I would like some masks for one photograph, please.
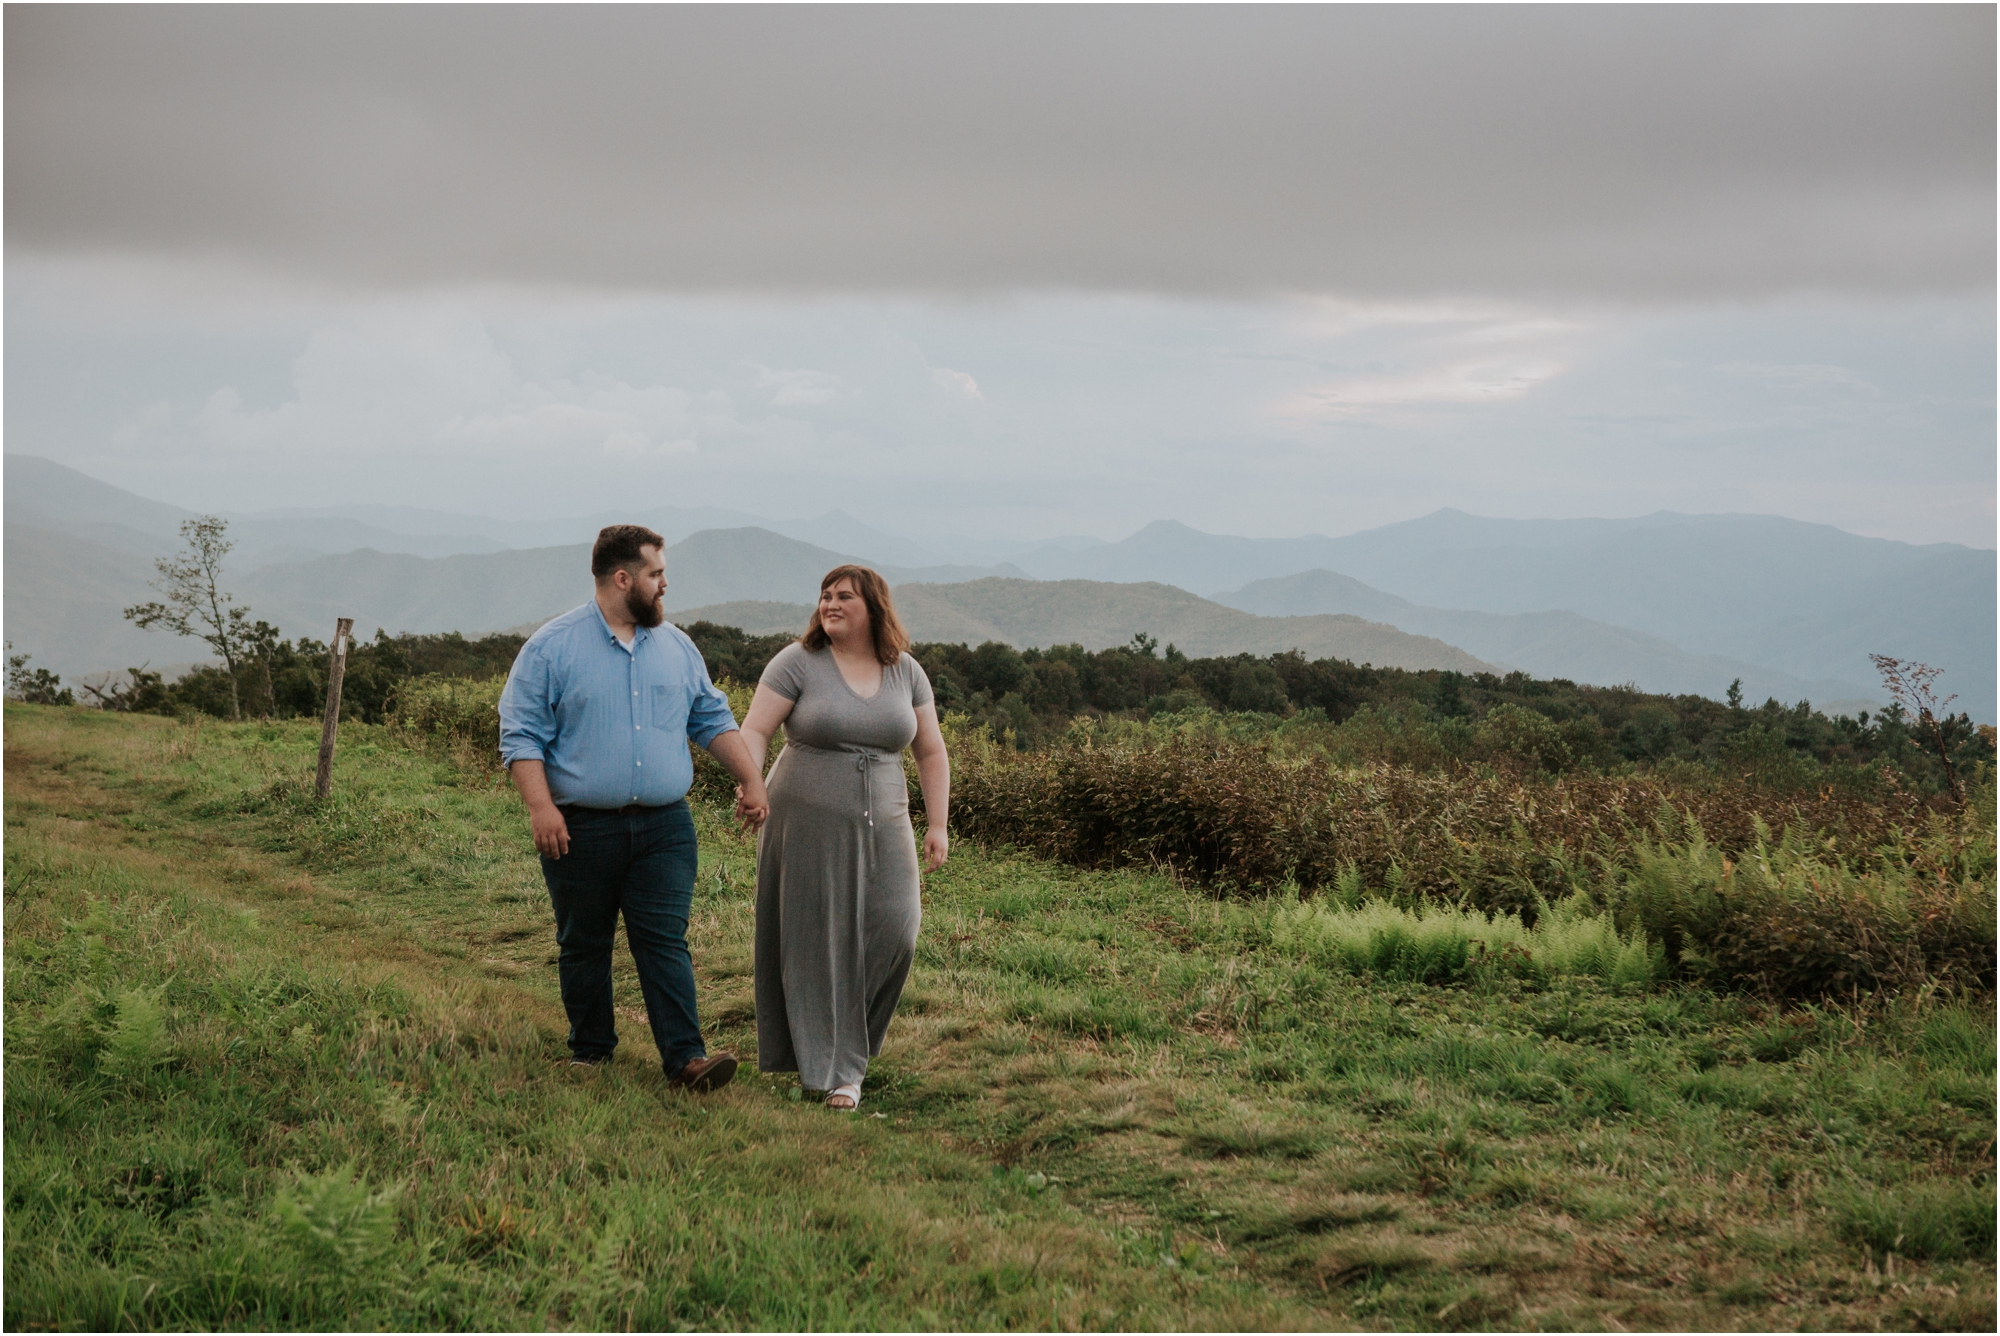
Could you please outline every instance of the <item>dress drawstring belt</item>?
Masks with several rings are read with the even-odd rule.
[[[818,748],[799,742],[787,740],[786,746],[807,753],[834,756],[851,754],[861,785],[861,796],[864,819],[869,828],[873,829],[873,796],[870,769],[870,764],[896,764],[900,770],[900,754],[876,749],[843,749],[839,751]]]

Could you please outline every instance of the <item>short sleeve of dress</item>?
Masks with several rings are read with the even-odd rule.
[[[760,678],[760,686],[768,687],[777,694],[793,702],[798,701],[805,691],[807,671],[806,652],[796,641],[782,648],[768,663]]]
[[[911,704],[913,708],[933,703],[934,694],[926,672],[918,661],[906,653],[903,658],[910,675],[911,697]]]

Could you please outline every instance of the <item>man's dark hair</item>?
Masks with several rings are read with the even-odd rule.
[[[661,535],[641,525],[622,524],[607,526],[600,531],[592,549],[591,568],[595,580],[602,584],[616,569],[633,567],[642,560],[641,548],[650,546],[664,549],[665,544]]]

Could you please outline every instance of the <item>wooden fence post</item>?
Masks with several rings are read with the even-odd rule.
[[[336,632],[330,652],[330,661],[322,735],[318,757],[316,781],[316,799],[325,800],[329,795],[339,715],[341,691],[352,624],[352,618],[338,618]]]

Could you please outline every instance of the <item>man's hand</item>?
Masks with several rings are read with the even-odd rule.
[[[531,830],[535,846],[542,854],[552,859],[559,859],[569,851],[569,834],[565,820],[559,809],[551,802],[538,809],[530,810]]]
[[[747,793],[744,786],[738,785],[736,791],[736,802],[735,815],[746,830],[759,830],[768,817],[769,810],[768,793],[755,797]]]
[[[566,854],[569,848],[569,834],[565,820],[555,804],[546,780],[545,765],[540,759],[516,759],[509,767],[509,774],[529,811],[533,841],[539,852],[552,859],[558,859]]]

